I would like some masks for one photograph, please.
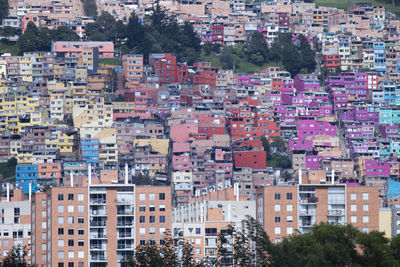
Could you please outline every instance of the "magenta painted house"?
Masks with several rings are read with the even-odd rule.
[[[313,141],[311,140],[304,140],[294,139],[290,139],[289,142],[289,149],[290,151],[299,150],[312,151],[313,147]]]
[[[297,126],[298,132],[298,138],[301,140],[305,139],[308,136],[323,135],[336,136],[337,134],[337,126],[332,125],[328,122],[324,122],[315,120],[298,120]]]
[[[319,159],[318,155],[306,155],[305,160],[305,165],[307,169],[314,170],[319,169]]]
[[[320,87],[319,80],[316,74],[297,74],[294,78],[294,84],[297,92],[301,92],[305,91],[312,92],[316,92],[320,91]]]
[[[364,173],[366,177],[374,176],[377,177],[389,177],[390,175],[390,163],[386,163],[382,161],[372,160],[364,160]]]

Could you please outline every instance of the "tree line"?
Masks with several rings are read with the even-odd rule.
[[[308,233],[295,233],[278,243],[273,243],[260,224],[254,218],[248,217],[244,220],[242,229],[236,229],[231,226],[221,230],[217,237],[217,249],[212,258],[207,257],[200,261],[196,261],[192,244],[181,235],[177,238],[167,232],[162,245],[148,243],[137,247],[134,255],[123,260],[122,267],[201,267],[224,266],[249,267],[286,267],[309,266],[366,266],[370,267],[385,266],[400,266],[400,236],[389,239],[385,237],[383,232],[376,231],[362,232],[352,225],[336,225],[328,223],[321,223],[312,227]],[[28,266],[25,260],[27,255],[26,249],[18,247],[10,251],[0,264],[7,267]]]
[[[293,76],[299,73],[310,73],[316,69],[315,54],[308,41],[303,35],[294,36],[290,33],[280,33],[275,39],[271,46],[267,44],[263,33],[256,31],[243,43],[232,46],[225,46],[208,42],[201,45],[201,39],[194,29],[192,24],[188,22],[178,22],[176,16],[169,14],[157,1],[150,14],[142,19],[132,13],[129,19],[117,20],[109,13],[103,12],[97,17],[93,23],[88,23],[85,27],[86,39],[92,41],[113,41],[119,54],[134,53],[143,54],[145,63],[148,63],[148,54],[153,53],[162,53],[166,52],[176,54],[178,62],[185,62],[189,64],[210,58],[218,60],[216,64],[225,69],[232,69],[237,66],[248,64],[259,67],[269,63],[281,63],[286,70],[290,72]],[[39,29],[30,21],[24,34],[20,35],[17,45],[21,53],[32,51],[50,51],[52,41],[76,41],[81,38],[69,27],[63,26],[53,30],[44,27]]]
[[[186,241],[178,251],[175,238],[168,237],[164,246],[151,245],[139,246],[136,252],[136,259],[129,260],[126,266],[154,267],[171,266],[194,266],[201,267],[216,266],[265,267],[269,266],[278,267],[319,266],[400,266],[400,237],[396,237],[391,240],[385,237],[383,232],[376,231],[362,232],[352,225],[336,225],[328,223],[321,223],[312,227],[310,232],[302,234],[296,233],[284,239],[279,244],[272,243],[263,228],[254,218],[248,217],[244,222],[243,230],[239,231],[230,226],[218,234],[217,257],[211,259],[207,258],[197,263],[193,257],[193,246]]]

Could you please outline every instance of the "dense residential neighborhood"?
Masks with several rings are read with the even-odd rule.
[[[346,10],[298,1],[272,1],[256,2],[240,0],[148,1],[99,0],[91,1],[1,0],[0,5],[8,5],[8,13],[0,10],[0,260],[4,266],[72,267],[135,266],[353,266],[400,266],[400,230],[400,11],[389,4],[356,3],[349,5]],[[324,236],[329,231],[339,233],[335,245],[349,249],[341,254],[339,247],[332,255],[322,248],[315,259],[305,257],[300,247],[307,245],[317,250],[334,241]],[[375,242],[381,250],[375,258],[366,252]],[[343,255],[342,259],[334,259],[333,254]]]

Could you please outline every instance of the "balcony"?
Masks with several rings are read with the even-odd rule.
[[[105,244],[103,245],[90,245],[90,249],[93,250],[106,250],[106,246]]]
[[[344,210],[332,209],[330,210],[328,210],[328,215],[331,216],[344,216],[345,213]]]
[[[90,234],[90,239],[106,239],[107,237],[107,235],[106,234],[102,234],[98,233],[100,234]]]
[[[130,233],[124,233],[122,234],[118,234],[117,237],[120,238],[133,238],[133,235]]]
[[[91,256],[91,258],[90,258],[92,262],[105,262],[107,261],[107,257],[103,255],[99,256]]]
[[[106,199],[103,199],[100,198],[96,199],[91,199],[90,202],[91,205],[104,204],[106,204]]]
[[[301,221],[300,226],[303,227],[310,227],[314,224],[310,221]]]
[[[117,245],[117,249],[119,250],[130,249],[135,249],[134,245],[130,244],[119,244],[121,245]]]
[[[300,201],[301,204],[314,204],[318,202],[318,198],[316,197],[312,197],[308,198],[301,198]]]
[[[107,214],[108,213],[104,210],[91,210],[90,213],[90,215],[95,216],[106,216]]]
[[[94,222],[90,222],[90,226],[93,227],[102,227],[106,226],[106,222],[104,221],[92,221]]]

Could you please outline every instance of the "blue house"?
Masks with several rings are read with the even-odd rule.
[[[17,188],[25,190],[24,191],[24,193],[28,194],[29,192],[29,184],[32,184],[32,189],[31,187],[32,192],[36,192],[37,191],[38,179],[38,168],[36,164],[33,164],[29,165],[17,165],[16,168],[16,182]]]

